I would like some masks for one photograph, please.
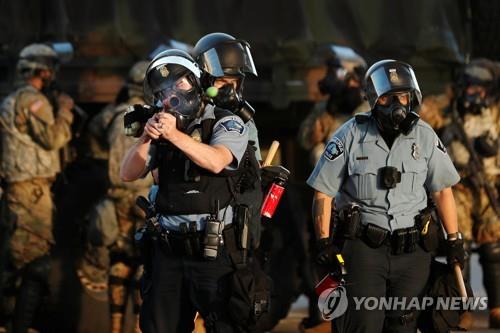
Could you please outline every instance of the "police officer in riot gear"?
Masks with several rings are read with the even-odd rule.
[[[209,89],[208,92],[213,91],[212,101],[216,106],[231,111],[240,117],[246,124],[249,128],[249,139],[256,149],[256,156],[258,160],[262,160],[260,150],[257,129],[253,118],[255,111],[252,106],[243,98],[244,80],[247,75],[258,76],[250,50],[250,46],[246,41],[240,40],[226,33],[217,32],[208,34],[202,37],[196,44],[193,51],[193,56],[203,71],[202,76],[202,85],[204,89]]]
[[[228,279],[233,270],[228,254],[231,250],[226,237],[233,229],[233,217],[231,177],[238,174],[248,141],[248,129],[240,118],[229,112],[202,103],[201,71],[189,54],[179,50],[167,50],[154,57],[147,71],[144,86],[146,100],[160,111],[148,120],[138,141],[127,153],[122,163],[121,178],[125,181],[134,181],[151,170],[158,185],[157,192],[151,196],[158,214],[163,236],[154,242],[146,281],[143,291],[143,303],[140,320],[142,332],[191,332],[194,326],[193,319],[197,310],[203,316],[208,332],[232,332],[233,328],[228,317],[227,301],[229,296]]]
[[[421,227],[417,221],[427,206],[427,190],[431,193],[448,235],[448,261],[450,266],[456,263],[463,265],[464,255],[463,244],[458,230],[455,204],[450,187],[458,182],[459,177],[441,142],[430,126],[419,119],[417,108],[421,101],[421,93],[412,68],[408,64],[393,60],[382,60],[371,66],[365,76],[366,95],[372,112],[357,115],[335,132],[307,182],[316,190],[313,205],[313,214],[318,240],[318,262],[329,265],[336,264],[335,254],[342,252],[347,272],[345,289],[349,299],[347,312],[333,320],[334,332],[416,332],[416,313],[399,309],[392,310],[356,308],[352,297],[405,297],[408,303],[412,297],[422,296],[430,271],[431,254],[422,248],[420,237]],[[330,222],[332,206],[334,210],[336,228],[332,236]],[[342,250],[332,243],[332,237],[342,237],[343,245]]]

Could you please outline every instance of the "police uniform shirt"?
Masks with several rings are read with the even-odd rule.
[[[351,202],[361,206],[362,220],[363,224],[371,223],[390,231],[413,226],[415,216],[427,206],[426,187],[429,192],[438,192],[459,182],[459,176],[443,145],[434,131],[428,124],[420,120],[408,135],[401,134],[395,140],[390,150],[379,132],[374,119],[368,112],[357,116],[358,120],[352,118],[334,133],[307,182],[314,189],[335,198],[335,205],[338,210]],[[401,181],[392,189],[382,188],[379,173],[380,168],[391,165],[401,172]]]
[[[225,168],[231,170],[236,170],[245,152],[248,141],[248,128],[239,117],[232,115],[220,119],[214,126],[213,134],[208,145],[221,145],[229,149],[235,160]],[[189,214],[187,215],[162,215],[161,222],[166,229],[178,231],[180,223],[196,221],[198,230],[204,230],[206,221],[210,214]],[[219,219],[224,221],[225,225],[231,224],[233,219],[233,210],[231,206],[221,208],[218,215]],[[213,106],[208,105],[201,117],[193,121],[188,127],[196,126],[206,119],[215,119],[214,110]],[[150,195],[150,199],[154,201],[158,189],[157,186],[153,186]]]

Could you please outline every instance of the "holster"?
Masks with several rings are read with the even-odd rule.
[[[361,214],[359,206],[353,204],[342,208],[339,210],[335,217],[336,222],[335,223],[337,227],[336,233],[340,235],[343,239],[355,239],[361,235],[362,229],[361,218]]]
[[[436,253],[439,247],[441,239],[444,239],[439,221],[436,219],[435,215],[436,213],[434,207],[428,207],[420,212],[420,214],[415,217],[415,225],[418,229],[420,234],[420,243],[423,249],[427,251],[427,252]]]
[[[388,237],[389,233],[390,232],[386,230],[370,223],[368,223],[365,228],[363,238],[364,236],[365,241],[370,247],[377,248],[381,246]]]

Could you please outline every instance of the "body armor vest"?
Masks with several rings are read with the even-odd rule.
[[[167,142],[156,142],[157,148],[157,158],[159,169],[159,190],[156,200],[156,207],[160,213],[170,215],[197,214],[214,214],[217,210],[217,206],[221,209],[230,205],[234,197],[238,175],[240,175],[241,166],[235,171],[224,170],[218,174],[213,173],[196,165],[182,152]],[[228,111],[215,108],[215,119],[204,119],[199,126],[195,126],[189,134],[197,129],[201,130],[201,143],[208,144],[212,135],[213,127],[218,120],[233,114]]]
[[[60,164],[58,150],[46,150],[32,139],[30,135],[20,132],[15,125],[16,107],[19,98],[23,92],[33,92],[39,94],[41,98],[45,99],[44,103],[49,103],[43,95],[34,88],[30,86],[24,86],[8,96],[3,101],[0,107],[0,139],[1,143],[0,152],[0,175],[8,182],[26,181],[35,178],[49,178],[55,176],[60,170]]]

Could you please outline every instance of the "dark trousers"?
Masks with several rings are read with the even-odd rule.
[[[212,261],[183,257],[167,256],[156,246],[153,256],[153,263],[150,278],[143,281],[143,301],[140,317],[140,326],[143,333],[176,333],[191,332],[194,328],[194,318],[197,310],[205,320],[207,332],[234,332],[227,316],[226,306],[229,295],[229,278],[234,269],[226,252],[222,251],[216,260]]]
[[[347,332],[352,333],[371,333],[392,332],[405,333],[416,332],[416,314],[414,319],[404,323],[400,320],[402,315],[407,315],[406,311],[387,311],[375,309],[365,309],[363,305],[357,311],[353,296],[358,298],[365,297],[397,297],[401,299],[405,296],[408,304],[412,297],[423,296],[425,287],[429,276],[430,270],[431,255],[418,246],[415,252],[396,255],[391,254],[390,247],[386,245],[376,248],[371,248],[359,239],[354,240],[347,240],[342,251],[348,275],[346,281],[346,291],[348,298],[348,306],[345,314],[333,320],[333,331],[337,333]]]

